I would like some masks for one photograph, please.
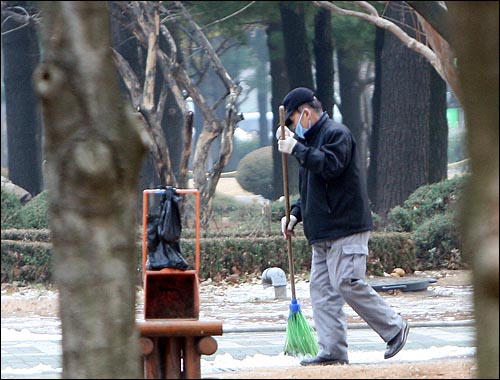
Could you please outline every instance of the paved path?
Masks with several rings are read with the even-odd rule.
[[[299,364],[299,358],[284,356],[282,352],[285,336],[282,330],[272,332],[244,332],[228,333],[215,337],[218,343],[218,350],[214,355],[202,357],[202,377],[216,378],[217,373],[227,373],[247,367],[295,366]],[[16,340],[14,335],[6,340],[2,337],[1,379],[54,379],[61,378],[61,346],[60,335],[50,334],[32,334],[32,340],[24,339]],[[465,323],[459,325],[451,324],[440,327],[421,327],[417,324],[411,327],[407,343],[404,349],[389,361],[418,361],[444,357],[471,356],[475,354],[474,341],[475,330],[473,326]],[[351,364],[360,363],[389,363],[383,359],[385,344],[378,335],[368,328],[349,328],[348,339]]]

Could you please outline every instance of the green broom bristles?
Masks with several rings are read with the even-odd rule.
[[[297,356],[301,355],[306,356],[313,356],[317,355],[319,348],[315,337],[314,330],[308,323],[305,317],[301,312],[300,307],[295,299],[292,299],[292,303],[290,306],[290,311],[286,331],[286,337],[284,351],[285,355]]]

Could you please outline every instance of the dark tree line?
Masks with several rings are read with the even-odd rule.
[[[358,27],[344,28],[341,17],[332,17],[331,11],[321,7],[308,6],[301,2],[270,2],[257,4],[234,17],[233,25],[221,24],[218,29],[230,28],[244,20],[255,29],[266,31],[270,78],[272,83],[270,109],[274,112],[273,128],[279,124],[278,106],[285,94],[292,88],[298,86],[310,86],[323,101],[324,107],[333,117],[333,103],[341,110],[344,123],[352,129],[362,149],[373,210],[383,216],[393,207],[403,202],[409,194],[419,186],[446,178],[447,135],[445,94],[446,86],[426,60],[403,45],[389,32],[380,31],[371,53],[365,44],[346,42]],[[188,133],[185,129],[186,110],[179,106],[180,101],[169,88],[168,72],[161,68],[162,57],[157,60],[152,89],[157,111],[142,119],[146,126],[152,123],[159,126],[150,129],[157,144],[143,164],[140,188],[153,187],[161,181],[185,187],[187,168],[180,165],[187,150],[192,164],[196,141],[189,146],[181,143]],[[130,65],[128,71],[136,76],[139,84],[146,79],[147,42],[130,26],[142,24],[133,20],[142,12],[153,12],[153,3],[144,5],[133,14],[134,4],[124,7],[124,2],[110,2],[115,50]],[[25,165],[11,170],[11,176],[24,176],[38,183],[31,192],[35,194],[41,190],[41,124],[31,122],[23,128],[9,127],[12,165]],[[419,38],[413,31],[419,29],[413,10],[402,2],[392,2],[386,11],[388,16],[407,26],[408,34]],[[280,157],[273,140],[273,187],[276,199],[282,194],[282,178]],[[159,50],[175,55],[178,64],[186,65],[188,60],[182,50],[175,47],[160,32],[157,41]],[[204,198],[204,204],[209,204],[222,167],[218,167]],[[338,59],[339,90],[340,100],[336,101],[334,93],[334,53]],[[290,159],[291,193],[296,192],[297,163]],[[371,107],[363,104],[367,87],[374,88]],[[3,2],[3,15],[16,14],[15,8],[4,6],[14,2]],[[6,92],[9,102],[15,102],[15,88],[10,85]],[[373,60],[377,68],[372,76],[363,73]],[[196,2],[194,11],[210,6],[205,2]],[[15,125],[17,113],[8,115],[9,124]],[[182,42],[182,37],[177,33],[172,33],[173,41]],[[16,154],[33,158],[28,165],[26,159],[16,159]],[[213,23],[213,19],[199,18],[200,23]],[[198,185],[205,182],[198,171]],[[260,89],[259,98],[261,102],[266,97]],[[24,149],[25,144],[32,144],[34,148]],[[200,83],[200,88],[213,89]],[[165,95],[160,91],[166,83]],[[23,129],[30,132],[17,135]],[[10,66],[18,70],[22,65]],[[30,78],[27,71],[22,78]],[[12,58],[7,51],[6,60]],[[11,112],[17,106],[10,105]],[[371,28],[372,34],[378,29]],[[230,149],[225,156],[232,154]]]

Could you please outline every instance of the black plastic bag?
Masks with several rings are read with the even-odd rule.
[[[148,249],[148,257],[146,265],[146,269],[151,270],[159,270],[165,268],[172,268],[176,269],[185,270],[189,268],[189,265],[181,253],[181,250],[179,242],[175,242],[167,243],[161,240],[153,251]]]
[[[167,188],[162,200],[163,204],[161,210],[159,228],[158,233],[163,240],[167,242],[174,242],[179,240],[181,235],[182,229],[179,206],[180,196],[176,194],[175,190],[171,188]]]
[[[147,256],[146,269],[151,270],[159,270],[165,268],[173,268],[183,270],[189,269],[189,265],[181,253],[181,249],[179,241],[182,229],[178,202],[180,198],[173,188],[166,188],[162,196],[159,208],[159,214],[148,216],[147,221]]]

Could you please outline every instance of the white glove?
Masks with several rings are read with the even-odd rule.
[[[297,219],[294,215],[290,215],[290,220],[288,224],[288,227],[286,227],[286,216],[284,216],[281,220],[281,230],[286,240],[287,239],[289,235],[293,234],[295,225],[296,225],[298,220]]]
[[[288,136],[283,140],[278,140],[278,150],[283,153],[290,154],[292,153],[293,149],[297,142],[292,136]]]
[[[294,133],[286,126],[285,127],[285,137],[289,136],[294,137]],[[281,138],[281,126],[277,128],[276,133],[275,135],[277,140],[280,140]]]

